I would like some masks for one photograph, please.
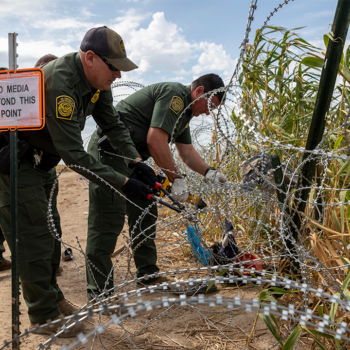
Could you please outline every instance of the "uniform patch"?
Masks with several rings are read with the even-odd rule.
[[[184,106],[184,102],[183,101],[180,97],[176,96],[173,96],[173,97],[170,104],[169,109],[170,109],[177,114],[182,110]]]
[[[124,40],[120,40],[119,44],[121,49],[123,53],[126,53],[125,48],[123,41]]]
[[[91,99],[92,104],[93,103],[97,103],[96,102],[99,98],[100,93],[100,89],[99,91],[98,89]]]
[[[74,100],[70,97],[65,95],[61,96],[56,97],[56,117],[60,119],[71,120],[74,112],[75,104]]]

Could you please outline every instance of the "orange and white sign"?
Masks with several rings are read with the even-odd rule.
[[[45,124],[45,111],[44,88],[44,72],[39,68],[23,69],[14,72],[0,71],[0,130],[38,130],[43,128]]]

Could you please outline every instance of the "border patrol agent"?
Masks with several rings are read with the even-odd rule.
[[[134,198],[145,198],[151,191],[139,181],[130,179],[98,161],[84,151],[81,135],[87,116],[91,115],[107,136],[114,147],[121,149],[124,156],[137,161],[141,159],[133,144],[128,131],[120,120],[113,106],[113,97],[110,89],[114,80],[121,77],[120,71],[129,71],[138,67],[127,58],[123,40],[117,33],[106,27],[89,29],[82,42],[79,53],[68,54],[49,63],[42,68],[45,74],[46,124],[42,130],[19,132],[19,138],[27,142],[30,148],[20,161],[19,183],[19,247],[20,273],[23,295],[27,305],[31,328],[35,324],[43,324],[49,319],[53,320],[61,314],[68,315],[76,310],[65,300],[56,280],[57,260],[60,256],[60,245],[49,232],[47,220],[48,202],[48,195],[45,191],[46,185],[52,175],[52,170],[62,158],[67,165],[78,165],[88,169],[116,188],[123,188],[125,193],[131,194],[130,188],[137,189],[139,195]],[[10,246],[10,180],[8,174],[0,174],[0,225]],[[71,337],[83,331],[84,327],[81,323],[60,336]],[[45,334],[55,334],[59,325],[52,325],[41,329],[36,333]],[[93,181],[99,181],[96,177],[79,168],[73,169]],[[54,223],[58,216],[57,208],[52,208]]]
[[[3,253],[5,253],[5,248],[3,243],[5,242],[5,238],[1,229],[0,227],[0,271],[2,270],[11,269],[12,266],[11,261],[3,257]],[[50,57],[45,56],[41,57],[35,65],[34,67],[39,67],[42,63],[47,63],[57,58],[56,56],[50,55]],[[58,232],[61,236],[62,234],[60,225],[59,216],[55,216],[55,225],[58,230]],[[49,195],[50,188],[51,188],[53,184],[56,177],[57,176],[52,176],[52,181],[48,181],[46,187],[48,192],[47,194]],[[63,270],[61,266],[58,267],[56,274],[57,276],[61,274]],[[1,147],[7,145],[7,142],[2,143],[1,141]],[[0,71],[5,70],[8,68],[2,67],[1,66]],[[56,204],[56,200],[53,201],[53,205],[55,208]],[[53,169],[54,175],[56,174],[55,169]],[[56,199],[57,194],[56,192],[56,196],[53,198]],[[58,185],[56,190],[58,191]],[[4,138],[1,134],[2,139]],[[58,265],[59,265],[59,261],[58,260]]]
[[[208,101],[205,97],[198,100],[185,113],[176,125],[178,119],[185,107],[205,93],[224,86],[222,79],[214,74],[209,74],[199,78],[189,86],[185,86],[179,83],[160,83],[148,86],[134,93],[117,104],[116,109],[121,116],[128,128],[136,148],[144,160],[152,156],[158,166],[162,168],[172,183],[172,193],[176,195],[179,201],[186,201],[189,196],[185,179],[178,173],[173,162],[169,146],[170,138],[176,123],[174,137],[179,154],[183,161],[193,170],[205,176],[205,181],[226,182],[226,177],[206,164],[192,145],[189,124],[192,118],[201,114],[209,114],[208,107]],[[134,229],[134,240],[132,244],[135,264],[137,268],[137,277],[158,272],[156,247],[154,242],[156,228],[157,206],[152,206],[151,213],[155,216],[147,215],[143,218],[140,231],[139,225],[134,226],[142,211],[119,196],[112,194],[105,188],[96,183],[92,183],[89,187],[89,195],[90,203],[89,210],[88,235],[86,253],[89,259],[107,276],[112,267],[110,255],[114,250],[119,235],[124,225],[125,212],[128,216],[129,233]],[[88,146],[88,152],[104,164],[108,165],[126,176],[135,176],[120,158],[98,150],[98,140],[104,135],[103,131],[96,130],[93,134]],[[90,270],[86,269],[89,283],[88,299],[91,299],[90,291],[104,290],[106,278],[97,272],[92,276]],[[215,109],[223,98],[223,93],[219,92],[211,100]],[[164,282],[164,277],[154,279],[142,280],[144,284]],[[145,208],[150,203],[138,201],[134,201],[138,206]],[[106,287],[108,289],[113,287],[112,277]],[[121,154],[121,148],[116,148],[114,153]],[[141,230],[150,228],[140,235]],[[98,286],[94,281],[95,277]]]

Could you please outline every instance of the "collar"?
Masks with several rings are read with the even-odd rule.
[[[185,90],[184,101],[185,106],[186,106],[190,105],[192,101],[191,100],[191,85],[186,85],[184,86]],[[188,113],[192,114],[192,105],[188,110],[187,109]]]
[[[83,68],[83,67],[78,51],[75,55],[74,59],[76,71],[74,75],[68,80],[68,84],[75,85],[79,82],[80,82],[79,86],[80,94],[83,96],[89,93],[92,94],[92,89],[88,81]]]

